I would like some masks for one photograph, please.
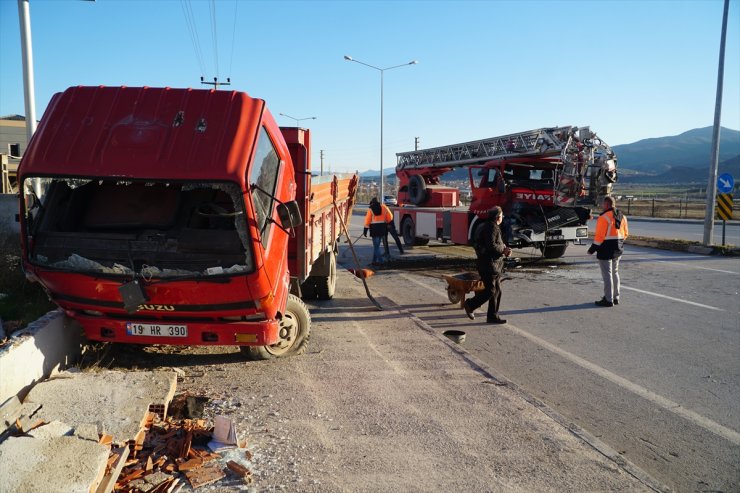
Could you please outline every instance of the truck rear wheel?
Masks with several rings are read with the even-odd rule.
[[[425,238],[420,238],[416,236],[414,220],[412,218],[407,216],[402,220],[401,225],[401,234],[403,238],[405,246],[422,246],[428,244],[429,240]]]
[[[567,248],[567,243],[564,244],[548,245],[541,247],[541,250],[544,258],[548,259],[552,259],[559,258],[563,256]]]
[[[336,258],[336,254],[332,251],[327,253],[329,256],[329,275],[325,276],[317,276],[315,284],[315,292],[319,300],[328,300],[332,299],[335,293],[337,275]]]
[[[308,309],[301,299],[289,293],[285,310],[279,325],[279,340],[276,344],[268,346],[243,346],[239,349],[251,359],[258,360],[266,360],[303,354],[308,347],[311,325],[310,315]]]

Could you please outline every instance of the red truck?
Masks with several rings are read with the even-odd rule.
[[[507,244],[513,248],[533,247],[541,251],[545,258],[556,258],[563,255],[569,242],[577,242],[588,237],[587,223],[593,206],[604,196],[610,193],[612,185],[617,180],[616,157],[611,148],[587,127],[564,126],[538,129],[475,141],[397,154],[396,172],[399,182],[399,206],[393,210],[397,227],[408,245],[426,244],[431,238],[461,244],[470,244],[477,235],[477,229],[481,224],[481,213],[501,205],[505,216],[502,230]],[[441,177],[456,168],[467,168],[470,191],[470,206],[462,206],[459,189],[441,184]]]
[[[358,179],[355,175],[311,177],[309,130],[279,127],[263,101],[241,92],[143,87],[73,87],[53,97],[19,167],[21,234],[24,268],[30,280],[42,283],[50,298],[81,324],[89,340],[147,344],[194,345],[238,345],[252,357],[267,359],[305,352],[310,334],[310,315],[300,296],[330,298],[334,295],[340,220],[351,216]]]

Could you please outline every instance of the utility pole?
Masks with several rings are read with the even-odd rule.
[[[323,176],[324,164],[324,150],[320,150],[320,176]]]
[[[215,89],[218,90],[219,86],[224,86],[231,85],[230,78],[227,78],[227,82],[219,82],[217,77],[214,77],[212,82],[210,81],[205,81],[203,76],[201,76],[200,79],[201,84],[214,86]]]
[[[705,214],[703,244],[709,246],[713,244],[714,222],[714,214],[716,198],[720,140],[720,131],[723,83],[725,50],[729,0],[725,0],[724,5],[719,56],[716,99],[713,131],[712,138],[711,158],[707,188],[706,207]]]
[[[415,151],[418,151],[419,149],[419,137],[415,137]]]
[[[29,0],[18,0],[18,5],[21,39],[22,61],[24,87],[26,128],[27,140],[30,142],[32,136],[36,129],[36,110],[35,106],[33,57],[30,14]]]

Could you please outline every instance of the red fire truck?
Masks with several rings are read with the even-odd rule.
[[[540,250],[546,258],[556,258],[563,255],[569,242],[577,242],[588,237],[587,222],[590,216],[590,208],[602,197],[609,194],[613,183],[617,180],[616,157],[609,146],[587,127],[565,127],[538,129],[470,142],[397,154],[396,172],[399,182],[399,206],[393,209],[396,225],[408,245],[426,244],[431,238],[461,244],[470,244],[476,236],[482,215],[494,206],[502,206],[505,216],[503,231],[506,242],[513,248],[533,247]],[[472,200],[468,206],[462,206],[459,189],[441,184],[440,177],[454,168],[467,168]]]
[[[299,295],[327,298],[334,296],[340,218],[351,215],[358,178],[354,175],[311,178],[309,130],[299,128],[279,128],[263,101],[239,92],[141,87],[73,87],[53,97],[21,163],[19,173],[22,196],[20,210],[24,267],[29,279],[41,282],[50,297],[82,326],[89,340],[149,344],[192,345],[238,345],[255,358],[283,357],[304,352],[310,336],[310,315]]]

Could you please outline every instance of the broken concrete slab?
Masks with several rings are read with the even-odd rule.
[[[29,437],[11,437],[0,445],[0,492],[53,493],[87,493],[96,489],[104,474],[110,449],[106,446],[71,436],[63,436],[44,439]]]
[[[53,421],[28,432],[28,435],[38,439],[46,439],[63,436],[71,436],[73,432],[73,428],[69,425],[60,421]]]
[[[82,330],[77,322],[65,317],[62,310],[58,309],[48,313],[31,324],[20,332],[13,334],[6,345],[0,348],[0,403],[15,395],[22,399],[34,384],[58,371],[73,365],[79,357],[84,339]]]
[[[96,432],[113,435],[113,443],[120,444],[133,439],[142,428],[151,406],[166,409],[174,394],[176,387],[176,374],[172,372],[137,372],[103,371],[93,373],[63,372],[49,380],[38,384],[30,391],[24,403],[42,404],[42,408],[34,416],[48,422],[58,420],[69,424],[77,430],[83,428],[88,424],[96,424]]]

